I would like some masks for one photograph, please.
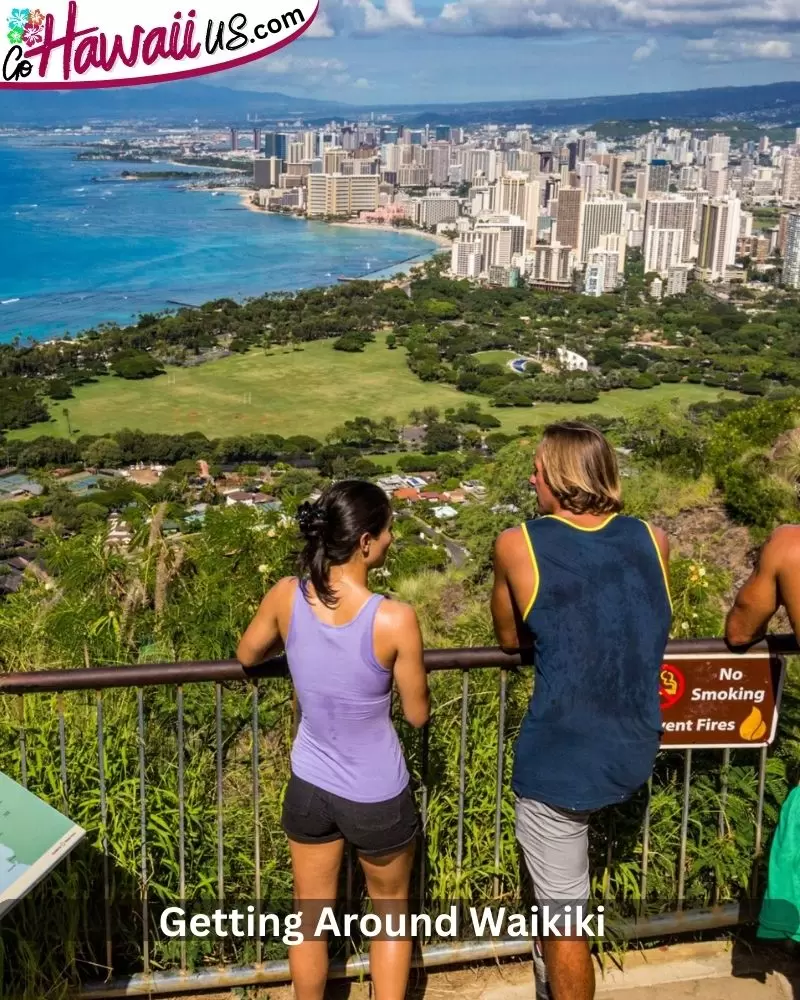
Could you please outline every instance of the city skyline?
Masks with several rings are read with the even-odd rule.
[[[458,0],[438,6],[406,0],[384,0],[382,7],[370,0],[326,0],[307,34],[289,47],[249,66],[208,78],[208,84],[243,89],[280,90],[285,94],[358,103],[397,103],[568,98],[780,82],[800,77],[800,12],[780,0],[753,5],[741,0],[693,0],[687,3],[665,0],[652,4],[599,0],[591,5],[575,0],[557,5],[551,0],[511,0],[491,6],[483,0]]]

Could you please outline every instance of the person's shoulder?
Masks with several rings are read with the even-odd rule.
[[[279,579],[271,588],[267,595],[270,600],[280,602],[292,599],[298,587],[298,578],[287,576]]]
[[[764,545],[761,552],[761,560],[776,563],[790,563],[796,566],[800,560],[800,525],[795,524],[781,525],[775,529]]]
[[[527,523],[506,529],[497,537],[494,547],[495,558],[505,562],[512,561],[520,555],[526,553],[528,542],[526,535],[528,530]],[[531,524],[537,524],[534,520]]]
[[[775,529],[768,540],[767,544],[776,545],[800,545],[800,524],[787,524],[779,526]]]
[[[616,524],[633,526],[638,532],[643,530],[650,534],[660,547],[669,546],[668,536],[665,530],[656,524],[645,519],[620,513],[615,517]]]
[[[392,598],[385,598],[379,602],[376,614],[380,625],[401,629],[418,626],[417,614],[412,605]]]

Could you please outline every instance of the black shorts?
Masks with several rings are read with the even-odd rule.
[[[289,839],[302,844],[322,844],[344,839],[365,856],[379,856],[389,854],[404,848],[416,838],[419,830],[419,823],[413,797],[409,787],[392,799],[374,803],[359,803],[340,797],[313,785],[292,774],[285,795],[282,813],[282,826]]]

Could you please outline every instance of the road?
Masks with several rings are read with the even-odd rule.
[[[427,537],[444,546],[455,569],[462,569],[471,555],[468,550],[444,534],[441,530],[431,526],[424,521],[416,514],[410,511],[404,511],[399,516],[414,520],[419,525],[421,530]]]

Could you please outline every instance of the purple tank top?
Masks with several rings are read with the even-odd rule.
[[[370,597],[350,622],[339,627],[321,622],[298,585],[295,592],[286,649],[289,668],[301,711],[301,720],[291,754],[292,771],[301,779],[340,797],[363,803],[381,802],[399,795],[407,786],[409,777],[397,734],[390,717],[392,674],[376,660],[373,644],[373,629],[376,613],[383,598],[379,594]]]

